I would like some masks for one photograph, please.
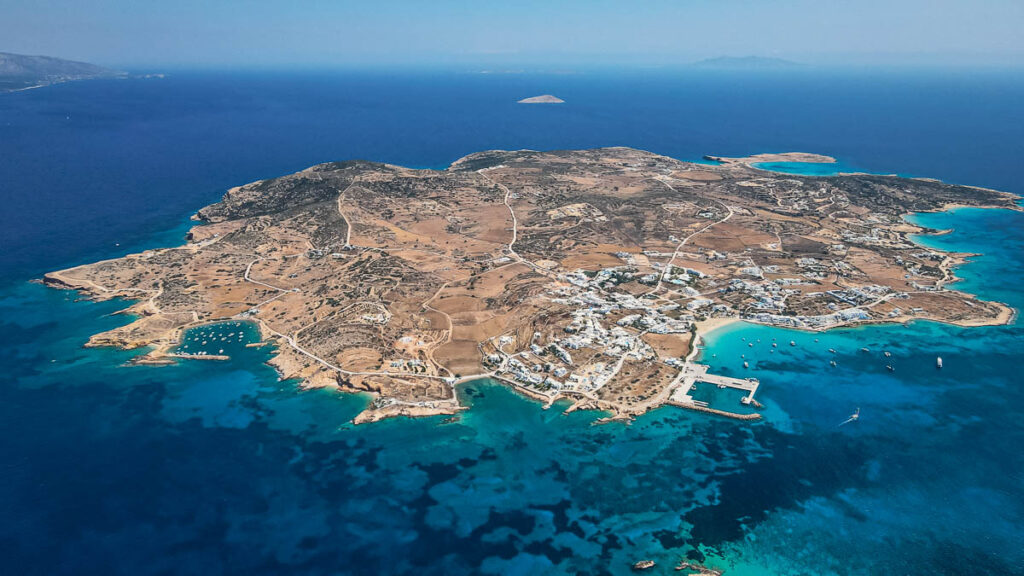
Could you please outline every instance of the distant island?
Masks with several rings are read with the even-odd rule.
[[[132,298],[131,323],[91,337],[89,345],[149,349],[136,362],[163,364],[182,358],[220,359],[224,352],[189,329],[223,321],[257,323],[264,341],[275,344],[272,363],[282,377],[374,396],[357,423],[399,415],[451,414],[463,409],[453,386],[468,379],[494,378],[547,403],[566,398],[576,408],[596,408],[626,419],[666,403],[743,419],[755,419],[757,380],[716,375],[697,362],[701,336],[718,325],[737,320],[813,331],[865,323],[928,320],[968,326],[1007,324],[1014,315],[1009,307],[948,288],[968,254],[946,253],[911,240],[925,230],[903,219],[907,213],[943,210],[952,205],[1018,209],[1015,195],[936,181],[865,174],[813,177],[773,173],[756,168],[762,161],[831,161],[829,157],[800,153],[735,158],[713,157],[717,164],[693,164],[626,147],[570,151],[486,151],[464,157],[444,170],[424,170],[360,161],[320,164],[297,173],[229,189],[221,201],[199,210],[185,246],[156,250],[46,274],[46,285],[79,290],[98,300]],[[689,395],[695,381],[742,389],[744,412],[714,411]]]
[[[24,55],[0,52],[0,93],[31,89],[64,82],[96,78],[125,76],[123,73],[87,63],[67,60],[52,57]]]
[[[778,58],[766,57],[748,56],[746,57],[721,57],[702,60],[694,63],[694,67],[710,69],[754,70],[791,69],[803,66],[796,62]]]
[[[525,104],[555,104],[564,103],[564,100],[549,94],[536,96],[522,99],[518,101],[518,103]]]

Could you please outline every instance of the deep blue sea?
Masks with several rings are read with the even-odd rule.
[[[753,425],[665,407],[626,424],[593,425],[601,414],[547,409],[496,384],[478,381],[460,389],[470,409],[455,421],[398,419],[355,427],[348,423],[368,399],[325,390],[301,391],[262,363],[271,351],[243,346],[257,336],[244,326],[209,328],[236,333],[224,346],[231,362],[185,362],[169,367],[124,366],[136,352],[82,348],[89,335],[125,323],[124,302],[94,303],[28,282],[48,270],[182,241],[189,215],[235,185],[334,160],[361,158],[418,167],[443,167],[464,154],[484,149],[545,149],[627,145],[685,159],[800,150],[836,156],[839,169],[923,176],[1023,193],[1024,75],[1020,72],[807,72],[772,74],[661,71],[565,74],[480,74],[449,72],[177,73],[166,78],[79,82],[0,96],[0,539],[0,572],[10,574],[629,574],[631,562],[650,557],[666,575],[683,556],[726,569],[728,575],[1024,574],[1024,329],[1019,325],[964,329],[925,322],[808,334],[736,323],[712,334],[704,358],[717,372],[739,374],[742,352],[761,381],[765,419]],[[960,269],[959,289],[1024,307],[1024,213],[964,209],[911,217],[925,226],[954,232],[919,239],[930,246],[984,254]],[[566,99],[560,106],[517,106],[519,98],[547,93]],[[771,338],[797,342],[771,352]],[[823,174],[826,167],[775,166]],[[837,426],[858,407],[860,422]]]

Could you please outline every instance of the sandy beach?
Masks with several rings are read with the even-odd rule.
[[[698,336],[702,338],[714,331],[725,326],[742,321],[739,317],[717,317],[695,322],[695,325]]]

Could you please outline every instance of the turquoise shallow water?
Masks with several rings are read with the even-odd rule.
[[[688,553],[738,574],[875,574],[884,569],[906,574],[973,565],[989,573],[1015,573],[1021,565],[1021,407],[1024,401],[1018,374],[1020,327],[963,329],[931,323],[855,328],[814,335],[736,323],[712,333],[704,359],[718,372],[761,377],[766,420],[753,426],[665,407],[631,424],[592,425],[598,414],[546,409],[491,382],[469,383],[460,392],[471,408],[452,424],[434,418],[352,427],[348,422],[366,400],[323,390],[301,392],[261,364],[269,351],[243,346],[253,336],[251,327],[221,325],[202,330],[205,335],[246,332],[244,339],[217,344],[233,361],[189,361],[163,368],[123,366],[133,352],[80,348],[84,333],[120,325],[119,303],[75,302],[73,294],[25,283],[0,298],[7,380],[0,402],[18,409],[3,421],[6,460],[4,509],[21,521],[4,525],[3,542],[27,561],[81,563],[149,573],[160,567],[177,571],[359,564],[388,572],[629,573],[628,563],[646,556],[667,564]],[[1016,279],[991,273],[1002,261],[1000,247],[980,245],[986,230],[1003,229],[1001,249],[1011,253],[1024,243],[1022,215],[1003,210],[922,216],[937,227],[958,226],[953,234],[927,240],[951,247],[989,248],[991,255],[963,267],[964,287],[1024,304]],[[859,406],[859,423],[836,427]],[[944,370],[933,367],[936,354],[945,358]],[[742,370],[740,353],[751,360],[751,370]]]
[[[808,176],[829,176],[841,173],[858,172],[862,171],[848,166],[841,162],[837,162],[831,163],[786,162],[771,162],[757,163],[753,164],[754,167],[769,171]]]
[[[1024,389],[1019,367],[1024,331],[1017,325],[969,330],[920,321],[907,326],[870,326],[815,335],[735,323],[710,336],[704,360],[717,372],[761,378],[765,421],[746,424],[667,407],[625,424],[593,425],[601,414],[547,409],[490,381],[463,385],[459,393],[470,408],[455,421],[399,419],[353,427],[350,421],[369,399],[328,390],[302,390],[264,365],[268,349],[247,347],[251,326],[222,326],[205,330],[210,354],[223,349],[232,361],[183,361],[171,367],[125,366],[137,352],[81,347],[88,335],[123,324],[125,302],[77,302],[74,294],[27,283],[26,267],[6,268],[0,285],[0,565],[6,574],[630,574],[629,563],[651,557],[666,574],[681,556],[728,568],[728,574],[1024,574],[1019,527],[1024,524]],[[53,220],[27,220],[19,250],[34,271],[179,241],[186,215],[221,184],[197,192],[171,177],[187,165],[188,179],[212,168],[190,157],[192,142],[207,154],[208,139],[233,130],[271,130],[225,119],[236,112],[209,112],[211,93],[261,117],[270,108],[276,121],[294,114],[303,121],[280,128],[295,169],[310,163],[309,156],[354,156],[317,130],[340,98],[336,84],[275,88],[317,98],[311,107],[282,105],[283,95],[253,90],[252,101],[228,98],[206,83],[180,97],[132,94],[130,85],[117,85],[145,115],[117,121],[131,127],[128,138],[162,150],[170,142],[184,154],[119,158],[121,169],[160,173],[195,196],[183,199],[163,188],[158,212],[108,230],[109,214],[69,227],[58,213]],[[486,141],[478,132],[449,149],[622,142],[670,153],[671,140],[649,134],[686,135],[692,113],[678,119],[680,130],[666,131],[662,122],[679,106],[661,96],[667,85],[631,83],[621,115],[657,110],[658,125],[611,129],[607,107],[538,111],[525,128],[490,126],[501,138]],[[960,269],[961,289],[1024,307],[1024,213],[961,209],[912,219],[932,228],[955,230],[920,238],[935,247],[985,253]],[[395,159],[414,164],[438,164],[430,138],[399,129],[430,115],[410,104],[378,110],[345,102],[346,113],[395,115],[376,124],[388,142],[374,141],[367,149],[381,155],[395,141]],[[66,129],[63,100],[30,104],[36,115],[55,120],[62,141],[83,145],[110,137],[111,150],[123,150],[102,122],[133,107],[108,110],[91,99],[104,90],[87,86],[81,98],[100,111],[88,116],[90,128]],[[736,155],[782,148],[835,153],[801,136],[764,128],[759,139],[784,138],[784,143],[732,142],[720,134],[722,115],[691,132]],[[1,164],[16,181],[15,159],[32,139],[8,127],[34,115],[8,115]],[[92,163],[63,163],[63,171],[27,172],[18,191],[44,187],[36,179],[96,177]],[[469,123],[473,118],[502,118],[481,102],[508,95],[490,86],[484,95],[470,89],[459,104],[471,102],[470,119],[445,109],[444,116]],[[962,180],[976,165],[948,168],[936,163],[930,171],[914,153],[901,159],[918,172]],[[198,120],[180,135],[161,123],[160,111],[180,106]],[[576,100],[618,101],[605,83],[574,83]],[[218,175],[224,186],[262,175],[233,168]],[[977,184],[1012,183],[1014,175],[986,171]],[[909,115],[878,113],[878,131]],[[1014,118],[999,112],[993,133],[1003,135]],[[717,389],[700,389],[717,403],[736,401]],[[1011,144],[986,140],[978,150],[1014,150]],[[855,409],[862,411],[857,424],[838,426]],[[793,125],[819,126],[790,111]],[[373,133],[357,122],[356,137],[369,139]],[[120,192],[132,183],[102,178]],[[923,109],[914,89],[908,109]],[[674,148],[695,157],[709,149]],[[851,164],[877,166],[855,154]],[[942,355],[946,368],[935,370],[935,357]],[[317,110],[316,123],[299,111]]]

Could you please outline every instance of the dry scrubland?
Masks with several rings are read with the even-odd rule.
[[[441,172],[356,161],[318,165],[295,174],[231,189],[220,202],[201,209],[185,246],[152,251],[47,274],[47,284],[80,290],[97,299],[123,297],[135,300],[133,323],[93,337],[89,345],[151,348],[141,361],[165,362],[186,328],[231,317],[258,321],[264,338],[277,344],[273,364],[285,378],[300,378],[307,384],[370,392],[377,398],[357,420],[366,421],[397,415],[452,413],[460,408],[452,387],[456,380],[488,374],[547,401],[562,397],[627,418],[668,401],[681,368],[691,360],[698,327],[726,317],[813,330],[862,322],[900,322],[915,318],[970,325],[1006,323],[1012,314],[1007,307],[944,288],[964,256],[915,246],[907,237],[922,230],[902,220],[904,214],[960,205],[1015,208],[1013,195],[934,181],[871,175],[808,177],[773,174],[750,167],[753,162],[780,160],[828,161],[815,155],[767,155],[746,159],[719,159],[720,165],[691,164],[630,148],[560,152],[492,151],[469,155]]]

